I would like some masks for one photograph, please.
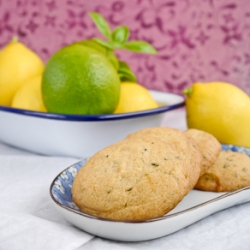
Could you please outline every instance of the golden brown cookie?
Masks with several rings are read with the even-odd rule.
[[[104,218],[108,218],[118,220],[144,220],[159,217],[165,214],[174,208],[193,187],[199,178],[201,160],[199,160],[200,153],[185,135],[177,130],[167,129],[159,130],[154,128],[147,131],[148,133],[144,134],[145,131],[134,136],[129,136],[125,139],[110,146],[100,151],[90,158],[77,174],[72,187],[72,197],[74,202],[83,212]],[[195,175],[190,175],[193,170]],[[167,132],[168,136],[161,131]]]
[[[208,133],[200,130],[194,129],[188,129],[185,133],[187,137],[193,138],[197,145],[200,150],[202,157],[202,164],[201,175],[203,175],[216,161],[221,151],[221,145],[217,139],[215,137]]]
[[[177,129],[166,127],[155,127],[149,128],[142,129],[138,131],[127,136],[127,138],[140,138],[145,141],[162,141],[167,143],[173,146],[179,153],[180,157],[183,161],[185,165],[185,174],[189,180],[189,186],[186,190],[192,189],[195,185],[200,175],[201,167],[201,162],[202,160],[200,152],[197,145],[193,139],[186,136],[185,133]]]
[[[208,191],[222,192],[233,191],[250,185],[250,159],[247,155],[236,152],[228,151],[224,151],[220,153],[220,154],[216,162],[212,167],[208,169],[206,173],[201,176],[195,187],[197,189]]]

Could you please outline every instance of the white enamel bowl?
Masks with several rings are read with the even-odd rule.
[[[0,141],[9,145],[37,153],[46,155],[67,156],[86,158],[92,155],[101,149],[113,143],[125,138],[127,134],[134,132],[140,129],[148,127],[159,126],[163,117],[165,112],[184,106],[184,98],[179,95],[156,91],[150,91],[154,99],[161,105],[159,108],[138,112],[119,114],[97,115],[65,115],[39,112],[10,108],[11,107],[0,106]]]

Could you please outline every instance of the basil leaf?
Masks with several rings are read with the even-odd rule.
[[[118,75],[120,76],[121,81],[128,81],[137,82],[137,80],[136,76],[130,68],[127,63],[123,62],[124,61],[119,61]]]
[[[106,38],[111,39],[111,30],[107,21],[98,13],[94,12],[90,12],[89,14],[92,19],[99,30]]]
[[[110,45],[110,43],[105,41],[98,38],[93,38],[93,40],[104,47],[108,49],[113,50],[113,47],[111,43]]]
[[[123,73],[118,72],[118,76],[119,76],[121,82],[132,82],[137,83],[137,82],[136,78],[135,78],[129,74]]]
[[[132,42],[128,42],[123,45],[124,48],[131,51],[139,53],[156,54],[157,54],[157,52],[155,48],[150,44],[144,41],[130,41]]]
[[[129,28],[126,26],[119,26],[115,28],[112,34],[112,41],[117,43],[122,44],[128,40],[130,33]]]
[[[119,60],[119,70],[123,71],[130,70],[131,70],[129,66],[126,62],[122,61]]]
[[[113,41],[112,41],[110,42],[109,42],[112,48],[115,49],[123,49],[123,44]]]

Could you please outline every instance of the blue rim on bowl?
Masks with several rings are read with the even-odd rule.
[[[157,108],[141,111],[137,112],[133,112],[116,114],[111,114],[89,115],[76,115],[58,114],[54,113],[40,112],[28,110],[14,108],[6,106],[1,106],[0,104],[0,111],[2,111],[16,114],[21,115],[36,117],[38,117],[48,119],[62,120],[75,121],[99,121],[116,120],[134,118],[139,117],[159,114],[168,111],[176,109],[185,105],[185,100],[181,95],[170,93],[166,93],[164,94],[169,94],[175,96],[180,99],[174,104],[168,105],[164,105]],[[154,91],[155,92],[161,93],[162,92]]]

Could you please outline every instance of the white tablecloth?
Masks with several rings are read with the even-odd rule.
[[[176,250],[181,249],[186,250],[190,249],[195,250],[225,249],[232,250],[237,249],[246,250],[250,250],[250,202],[230,208],[212,215],[194,224],[175,233],[156,240],[134,243],[112,241],[95,237],[84,232],[68,223],[55,209],[49,194],[49,188],[52,181],[57,174],[65,168],[79,160],[75,158],[54,157],[50,156],[43,156],[13,148],[0,143],[0,188],[1,192],[0,209],[0,250],[37,250],[41,249],[44,250],[103,249],[115,250],[120,249],[125,250],[140,249],[170,249]],[[166,113],[164,120],[162,125],[178,128],[183,130],[186,128],[185,117],[185,109],[181,109]]]

